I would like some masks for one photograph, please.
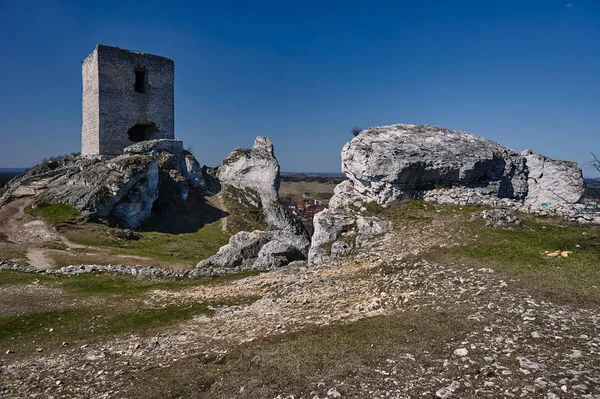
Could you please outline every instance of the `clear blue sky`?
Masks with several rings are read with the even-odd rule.
[[[575,160],[582,164],[590,160],[590,150],[600,156],[600,1],[596,0],[489,0],[357,2],[347,1],[188,1],[30,1],[0,0],[0,77],[0,167],[30,166],[49,156],[80,151],[81,101],[81,62],[98,43],[167,56],[176,62],[176,137],[192,148],[201,163],[216,166],[235,147],[250,147],[256,135],[271,136],[283,171],[339,172],[341,147],[352,138],[350,130],[354,125],[364,127],[402,123],[423,123],[469,131],[519,151],[528,148],[554,158]]]

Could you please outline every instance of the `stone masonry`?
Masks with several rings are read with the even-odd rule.
[[[145,53],[131,51],[99,44],[89,56],[84,60],[82,68],[83,90],[82,112],[83,116],[82,133],[82,156],[106,156],[111,157],[123,154],[124,148],[135,142],[157,139],[174,139],[174,62],[168,58]]]

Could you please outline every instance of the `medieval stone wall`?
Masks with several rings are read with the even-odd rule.
[[[124,148],[137,141],[156,139],[174,139],[174,62],[167,58],[149,54],[129,51],[114,47],[98,45],[90,56],[84,61],[82,73],[83,77],[83,98],[82,155],[97,155],[114,156],[122,154]],[[137,125],[139,131],[129,130]]]
[[[99,99],[98,64],[98,53],[95,51],[84,60],[82,68],[83,90],[82,113],[82,155],[95,155],[100,154],[99,140],[100,128]]]

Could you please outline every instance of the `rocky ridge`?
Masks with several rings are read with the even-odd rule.
[[[83,219],[103,219],[114,225],[129,228],[136,228],[153,215],[168,216],[169,210],[177,209],[177,204],[185,204],[189,197],[220,196],[225,204],[236,204],[233,214],[225,220],[224,227],[235,234],[230,242],[211,258],[200,262],[198,267],[203,269],[207,266],[264,270],[307,258],[310,244],[310,236],[300,221],[296,220],[279,201],[279,165],[274,153],[272,141],[264,137],[257,137],[252,149],[236,149],[215,169],[200,166],[192,154],[184,150],[181,141],[161,139],[140,142],[125,148],[123,155],[108,159],[84,157],[73,155],[52,160],[29,170],[9,183],[8,190],[0,200],[0,205],[10,199],[27,196],[35,198],[35,206],[59,203],[69,204],[81,212]],[[254,226],[256,231],[240,231],[227,227],[227,220],[233,218],[244,221]],[[195,206],[188,204],[186,209]]]

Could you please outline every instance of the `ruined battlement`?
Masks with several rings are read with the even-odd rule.
[[[151,54],[126,50],[99,44],[83,62],[82,71],[83,87],[82,110],[82,156],[116,156],[122,154],[124,148],[136,142],[157,139],[174,139],[174,64],[171,59]]]

